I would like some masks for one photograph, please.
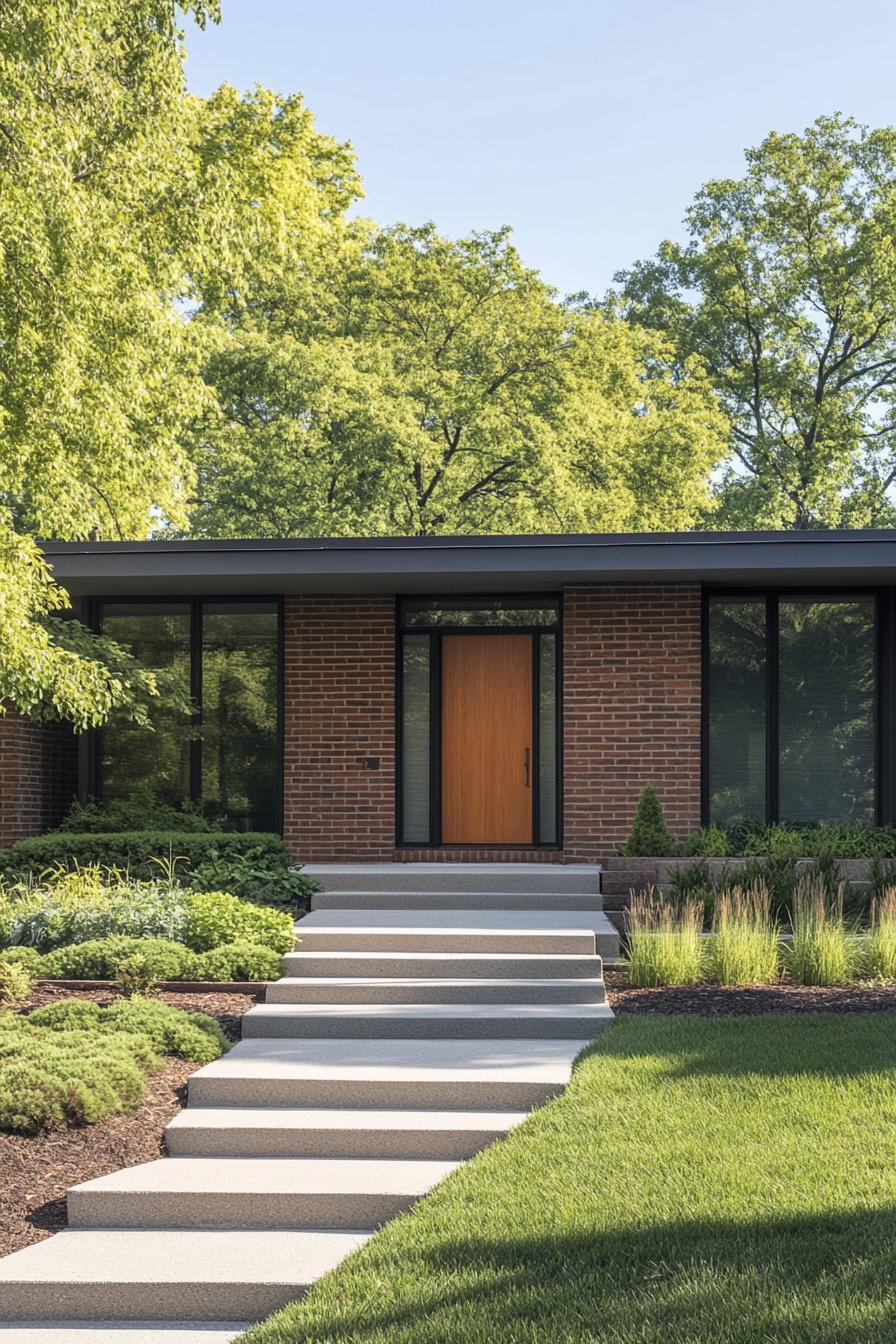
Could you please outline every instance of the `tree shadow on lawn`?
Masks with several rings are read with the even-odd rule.
[[[328,1344],[518,1344],[801,1344],[891,1344],[896,1338],[896,1210],[888,1208],[753,1221],[682,1221],[609,1233],[543,1236],[503,1241],[447,1238],[439,1244],[375,1241],[333,1280],[338,1293],[328,1292],[325,1279],[306,1304],[293,1308],[277,1342]]]
[[[719,1075],[733,1077],[755,1074],[771,1077],[800,1076],[855,1077],[896,1068],[896,1011],[849,1015],[821,1012],[712,1018],[645,1014],[617,1018],[612,1027],[582,1051],[575,1063],[577,1073],[587,1061],[601,1059],[652,1059],[659,1077],[676,1078]]]

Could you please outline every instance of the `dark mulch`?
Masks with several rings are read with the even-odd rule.
[[[186,1080],[197,1066],[178,1059],[168,1059],[163,1070],[147,1079],[147,1092],[136,1115],[112,1115],[95,1125],[27,1137],[0,1133],[0,1256],[44,1238],[66,1226],[65,1193],[70,1186],[128,1166],[155,1159],[161,1154],[164,1127],[186,1102]],[[252,1007],[257,997],[246,994],[204,994],[161,993],[161,1000],[186,1010],[201,1011],[216,1017],[230,1040],[238,1040],[240,1015]],[[105,1005],[117,997],[113,992],[102,990],[72,992],[54,988],[36,990],[24,1011],[67,997],[88,998]]]
[[[624,971],[605,968],[605,979],[609,1003],[616,1012],[647,1012],[663,1014],[689,1014],[701,1016],[750,1015],[785,1012],[789,1013],[826,1012],[846,1013],[896,1011],[896,986],[858,985],[835,987],[803,986],[786,982],[773,985],[741,987],[710,985],[634,988],[629,985]]]

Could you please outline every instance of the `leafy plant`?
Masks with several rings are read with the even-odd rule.
[[[40,881],[41,875],[59,866],[70,868],[90,866],[118,870],[127,874],[129,880],[159,881],[162,876],[157,859],[176,858],[179,878],[214,857],[229,858],[246,853],[285,873],[294,861],[279,835],[260,832],[171,832],[152,830],[139,830],[129,832],[98,833],[53,832],[19,841],[0,853],[0,874],[8,881]]]
[[[288,862],[288,855],[272,852],[269,847],[260,846],[226,854],[213,850],[208,857],[182,874],[183,883],[195,891],[225,891],[253,903],[283,907],[297,914],[306,912],[310,907],[310,897],[317,888],[316,884]]]
[[[874,978],[889,981],[896,980],[896,888],[891,887],[873,902],[869,929],[864,946],[864,959],[866,972]]]
[[[679,905],[671,905],[651,892],[646,896],[635,897],[627,913],[628,970],[630,984],[640,987],[693,984],[700,980],[703,972],[704,952],[702,935],[703,909],[697,902],[685,902]]]
[[[661,803],[654,787],[648,783],[643,789],[637,807],[632,827],[626,842],[620,848],[620,854],[627,856],[660,856],[676,854],[677,846],[667,827]]]
[[[830,900],[822,879],[817,874],[801,877],[795,886],[791,921],[792,941],[786,952],[786,966],[799,983],[810,985],[835,985],[847,983],[853,978],[856,967],[856,940],[847,929],[843,914],[842,895]]]
[[[709,953],[712,975],[722,984],[741,985],[770,983],[778,977],[780,933],[770,914],[770,899],[768,891],[760,882],[748,887],[735,887],[719,896],[715,906]]]
[[[196,966],[196,978],[214,981],[233,981],[276,980],[282,973],[282,963],[280,955],[271,949],[243,940],[239,940],[199,954]]]
[[[680,848],[681,855],[689,857],[727,857],[733,852],[731,842],[725,829],[719,826],[709,825],[686,837]]]
[[[291,916],[284,911],[249,904],[225,892],[191,892],[189,921],[185,930],[184,941],[197,952],[203,952],[227,943],[243,940],[270,948],[282,954],[292,950],[295,942],[294,922]]]

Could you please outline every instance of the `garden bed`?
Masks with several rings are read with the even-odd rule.
[[[864,1013],[896,1010],[896,985],[803,986],[785,980],[771,985],[737,986],[706,984],[642,988],[630,986],[625,971],[605,967],[604,972],[608,1000],[615,1013],[648,1013],[707,1017],[728,1016],[748,1016],[773,1013]]]
[[[198,1065],[185,1060],[168,1058],[163,1070],[146,1078],[146,1093],[135,1115],[113,1114],[93,1125],[60,1129],[30,1137],[0,1133],[0,1168],[4,1177],[0,1194],[0,1254],[4,1255],[58,1231],[66,1225],[65,1192],[71,1185],[159,1157],[165,1126],[186,1102],[186,1080]],[[175,991],[162,993],[157,997],[173,1006],[214,1016],[230,1041],[239,1040],[241,1015],[252,1006],[263,987],[255,986],[254,993],[196,992]],[[22,1012],[75,997],[107,1006],[119,996],[109,986],[75,992],[70,985],[37,985]]]

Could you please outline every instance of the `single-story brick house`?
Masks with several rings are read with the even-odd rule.
[[[175,715],[162,719],[154,735],[120,722],[78,738],[63,725],[38,726],[11,712],[0,719],[0,844],[54,826],[75,795],[113,797],[143,786],[171,799],[193,798],[237,828],[280,829],[293,852],[309,861],[513,860],[591,862],[612,853],[627,833],[641,788],[654,783],[676,833],[734,819],[896,822],[894,680],[896,530],[853,532],[713,533],[288,540],[46,543],[46,554],[82,619],[131,645],[146,662],[178,671],[201,708],[201,735]]]

